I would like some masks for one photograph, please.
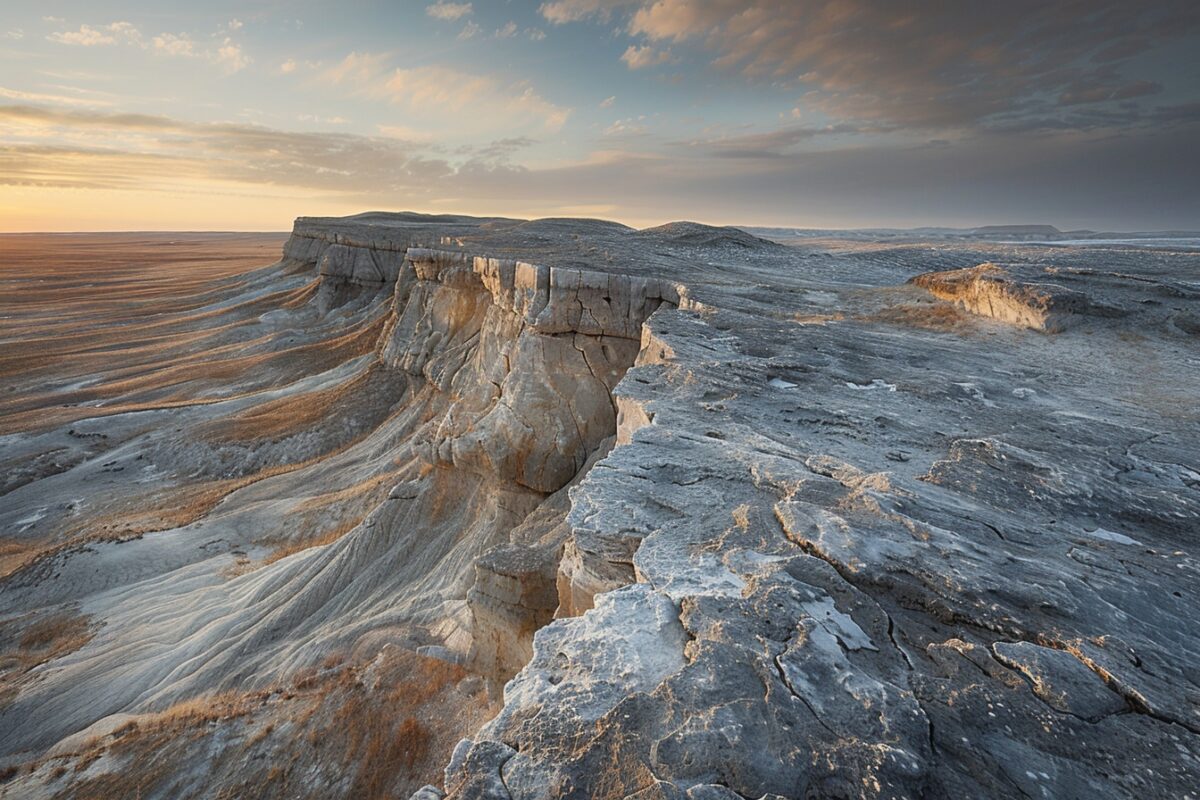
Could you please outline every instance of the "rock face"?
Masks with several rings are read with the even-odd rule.
[[[1080,315],[1088,313],[1092,308],[1085,294],[1058,285],[1018,280],[1005,270],[993,263],[984,263],[974,268],[923,274],[912,279],[912,283],[926,289],[939,298],[952,301],[972,312],[1017,326],[1053,333],[1063,331]]]
[[[254,278],[269,301],[242,347],[281,347],[294,365],[297,336],[339,356],[296,385],[244,385],[148,426],[141,410],[107,420],[105,445],[58,430],[13,438],[30,460],[55,452],[63,472],[10,490],[1,520],[57,520],[52,492],[117,493],[133,506],[150,502],[110,469],[152,460],[159,490],[211,463],[223,478],[283,462],[296,467],[228,490],[214,512],[131,541],[79,544],[44,554],[6,577],[0,604],[10,620],[72,603],[96,622],[95,637],[17,687],[0,715],[0,746],[14,765],[80,731],[210,692],[268,688],[347,652],[358,684],[377,687],[371,660],[397,648],[470,670],[445,698],[493,698],[489,721],[440,711],[436,758],[444,773],[399,766],[389,792],[448,798],[1190,797],[1200,783],[1200,564],[1194,556],[1200,521],[1200,449],[1197,254],[974,243],[894,245],[816,242],[789,248],[734,231],[681,222],[642,232],[593,220],[515,220],[373,214],[298,221],[282,262]],[[211,796],[258,779],[261,756],[217,760],[229,747],[200,738],[178,751],[207,766],[143,796]],[[126,764],[114,756],[61,777],[44,761],[15,778],[20,796],[48,796]],[[230,578],[236,558],[303,527],[336,532]],[[315,753],[307,790],[350,796]],[[237,422],[237,447],[213,432]],[[276,742],[281,754],[303,737],[298,730]],[[378,701],[406,714],[412,699]],[[341,344],[351,329],[367,346]]]

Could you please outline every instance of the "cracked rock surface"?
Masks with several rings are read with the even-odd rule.
[[[644,323],[639,359],[617,387],[618,445],[574,486],[559,577],[560,619],[535,635],[532,661],[506,687],[503,712],[458,750],[449,796],[468,797],[464,775],[496,777],[505,797],[1081,797],[1192,796],[1200,782],[1200,693],[1196,538],[1200,529],[1197,340],[1186,327],[1197,309],[1196,256],[1003,248],[934,253],[932,265],[910,250],[796,258],[790,270],[768,268],[782,256],[767,246],[681,274],[680,305],[661,308]],[[1000,268],[973,265],[1003,258],[1013,274],[1048,276],[1070,286],[1044,296],[1022,288],[1008,302],[1026,305],[1021,313],[991,313],[975,301],[956,311],[902,285],[932,266],[941,274],[912,281],[944,297],[945,261],[962,263],[970,280]],[[484,747],[491,760],[468,758]],[[1053,324],[1028,324],[1039,313]]]

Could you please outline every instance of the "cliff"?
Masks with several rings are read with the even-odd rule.
[[[1001,245],[848,247],[839,253],[773,244],[735,230],[680,223],[640,232],[597,220],[517,220],[377,214],[298,221],[279,264],[214,287],[177,319],[179,338],[143,389],[116,364],[82,417],[11,435],[30,463],[48,451],[60,466],[6,493],[2,521],[19,528],[33,554],[5,578],[0,603],[16,642],[37,622],[68,608],[91,625],[86,642],[10,679],[0,738],[18,797],[129,789],[148,797],[211,796],[252,786],[263,795],[365,796],[367,775],[380,794],[462,798],[655,798],[1115,796],[1186,794],[1200,782],[1200,636],[1188,622],[1200,606],[1192,537],[1200,521],[1200,424],[1193,407],[1199,291],[1180,278],[1193,255],[1082,252]],[[91,536],[99,524],[186,498],[193,513],[110,537]],[[178,386],[184,351],[210,370],[175,389],[191,400],[164,408],[161,385]],[[171,711],[200,697],[214,713]],[[85,495],[82,512],[53,501]]]

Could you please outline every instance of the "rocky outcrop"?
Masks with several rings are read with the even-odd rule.
[[[545,494],[557,491],[573,477],[598,445],[616,430],[616,411],[610,395],[639,350],[635,336],[642,322],[662,301],[662,288],[655,282],[581,271],[549,269],[522,262],[473,257],[459,253],[410,248],[396,293],[398,317],[381,350],[384,361],[417,376],[458,399],[423,450],[429,462],[510,478],[520,485]],[[461,380],[462,365],[470,363],[469,378]]]
[[[973,268],[923,274],[913,278],[911,282],[942,299],[951,301],[971,312],[1013,325],[1051,333],[1064,331],[1080,315],[1088,313],[1091,307],[1086,295],[1051,283],[1035,283],[1016,279],[1005,270],[991,262]]]
[[[471,636],[470,665],[491,680],[493,693],[499,695],[501,687],[531,660],[534,634],[551,621],[559,603],[555,579],[561,544],[551,542],[537,547],[507,543],[487,552],[474,562],[475,579],[466,600],[471,613]]]

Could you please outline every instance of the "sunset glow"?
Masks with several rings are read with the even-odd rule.
[[[541,3],[373,2],[344,14],[339,4],[304,3],[92,3],[8,4],[0,14],[0,230],[155,229],[286,229],[297,212],[341,214],[376,208],[524,216],[593,214],[646,225],[674,217],[747,224],[834,226],[1053,222],[1061,227],[1182,228],[1200,216],[1193,187],[1200,177],[1194,152],[1200,118],[1198,15],[1194,3],[1016,3],[997,19],[991,4],[788,3],[663,0],[563,0]]]

